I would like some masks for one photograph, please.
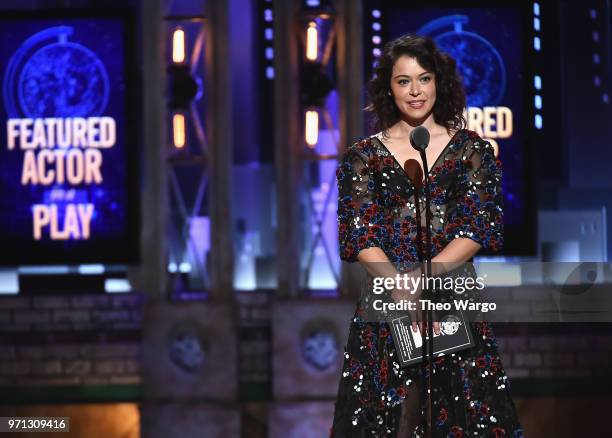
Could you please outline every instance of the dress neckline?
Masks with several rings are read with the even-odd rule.
[[[429,170],[428,175],[431,176],[433,170],[434,170],[440,159],[446,152],[449,147],[453,144],[455,139],[458,135],[464,129],[458,129],[446,145],[441,151],[432,165],[429,166]],[[373,136],[384,149],[393,159],[394,161],[405,173],[404,168],[399,162],[395,156],[376,135]]]

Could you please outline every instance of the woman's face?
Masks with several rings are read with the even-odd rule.
[[[421,123],[432,113],[436,98],[436,93],[435,78],[433,73],[425,70],[418,62],[416,58],[407,55],[403,55],[397,59],[393,67],[391,77],[391,91],[392,97],[404,120]]]

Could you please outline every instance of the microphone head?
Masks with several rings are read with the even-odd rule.
[[[429,132],[426,128],[422,126],[417,126],[410,134],[410,140],[412,147],[421,152],[425,150],[428,145],[430,140],[430,136]]]

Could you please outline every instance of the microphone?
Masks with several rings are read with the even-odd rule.
[[[412,182],[414,187],[418,190],[422,187],[423,183],[423,171],[421,165],[414,159],[408,159],[404,164],[404,171]]]
[[[410,142],[413,148],[414,148],[420,152],[424,152],[428,145],[430,140],[430,134],[426,127],[421,126],[417,126],[410,134]]]
[[[416,227],[417,241],[416,245],[418,254],[423,254],[422,241],[422,222],[419,191],[424,184],[423,169],[416,159],[407,159],[404,164],[404,171],[412,182],[413,186],[415,189],[414,194]]]

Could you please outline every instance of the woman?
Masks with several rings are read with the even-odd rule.
[[[406,35],[386,44],[369,86],[371,105],[367,108],[374,113],[378,133],[351,146],[337,168],[339,193],[338,214],[341,259],[351,262],[360,261],[370,274],[392,276],[419,261],[424,239],[418,231],[421,223],[415,212],[424,218],[424,203],[414,203],[414,193],[424,190],[405,173],[403,165],[408,159],[421,163],[419,154],[410,146],[409,135],[416,126],[425,126],[432,137],[426,150],[432,198],[430,209],[432,230],[431,255],[434,263],[466,263],[483,247],[495,250],[501,248],[503,224],[500,163],[495,158],[493,148],[475,133],[464,129],[466,123],[463,115],[466,99],[454,59],[438,50],[431,38]],[[366,437],[424,437],[429,402],[419,394],[427,382],[430,367],[418,365],[400,368],[387,322],[374,322],[365,316],[364,301],[360,299],[349,332],[331,432],[331,438]],[[522,437],[523,433],[509,391],[510,384],[500,361],[494,335],[487,323],[470,323],[475,343],[475,347],[437,358],[434,363],[433,388],[432,437]],[[410,297],[397,290],[391,295],[396,301]],[[439,323],[433,323],[433,330],[439,334]]]

